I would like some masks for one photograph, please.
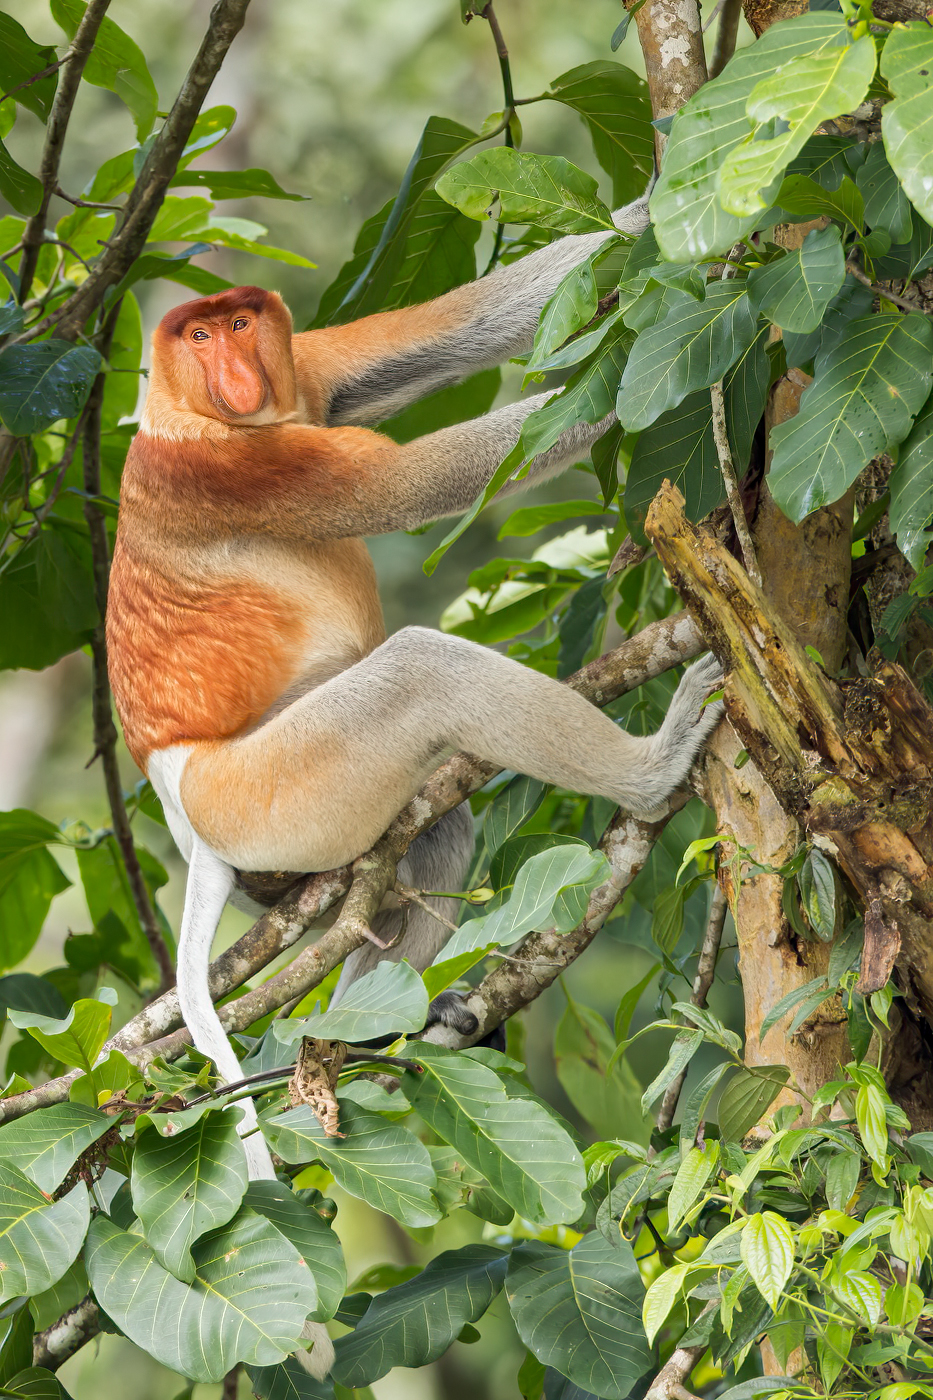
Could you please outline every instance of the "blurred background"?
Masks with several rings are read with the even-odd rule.
[[[254,282],[281,291],[300,329],[312,319],[321,294],[350,254],[360,224],[394,194],[429,114],[442,114],[475,129],[502,104],[498,64],[488,25],[477,19],[464,28],[456,0],[337,0],[311,5],[302,0],[256,0],[206,105],[229,104],[240,114],[233,132],[206,162],[212,168],[261,166],[305,201],[251,200],[225,204],[224,212],[255,219],[268,228],[268,243],[300,252],[318,265],[314,273],[224,250],[201,257],[201,264],[238,283]],[[0,809],[28,805],[56,823],[79,818],[94,828],[109,821],[99,771],[85,766],[92,755],[88,657],[79,652],[44,672],[0,673]],[[628,902],[565,981],[533,1005],[512,1033],[524,1039],[532,1084],[573,1121],[574,1111],[555,1075],[551,1046],[553,1025],[572,997],[612,1018],[620,998],[653,964],[649,914]],[[529,556],[547,535],[498,543],[495,534],[514,504],[487,511],[428,579],[420,567],[447,527],[416,536],[397,534],[372,541],[389,632],[409,622],[435,625],[448,603],[463,590],[469,570],[500,554]],[[497,14],[510,50],[516,95],[527,98],[543,91],[555,76],[578,64],[611,57],[610,39],[622,13],[618,0],[497,0]],[[494,1305],[481,1324],[481,1341],[455,1347],[434,1366],[388,1376],[373,1388],[377,1400],[506,1400],[519,1394],[515,1376],[524,1354],[502,1309]],[[221,1387],[185,1384],[123,1339],[104,1338],[86,1347],[60,1374],[76,1400],[168,1400],[181,1395],[216,1400]],[[109,13],[141,45],[165,106],[171,102],[208,21],[208,0],[159,0],[146,4],[115,0]],[[78,193],[103,159],[135,144],[127,109],[108,92],[83,84],[66,149],[62,185]],[[347,1252],[351,1282],[373,1265],[418,1263],[419,1241],[360,1203],[339,1198],[337,1226]],[[522,108],[525,149],[562,155],[598,173],[583,126],[568,109],[553,101]],[[63,937],[91,926],[78,883],[55,903],[29,968],[39,973],[60,963]],[[177,928],[185,871],[164,829],[140,816],[137,835],[166,864],[172,878],[160,901]],[[699,833],[700,814],[687,809],[668,838],[669,852],[649,876],[656,887],[673,877],[685,839]],[[16,0],[15,14],[36,42],[61,45],[62,36],[42,0]],[[165,282],[138,284],[146,335],[169,307],[186,298],[185,290]],[[44,134],[40,121],[23,112],[8,143],[19,163],[35,170]],[[462,1211],[436,1229],[431,1253],[482,1237],[483,1223]],[[726,986],[714,989],[712,1007],[732,1024],[741,1012],[728,949],[721,964]],[[531,499],[596,497],[593,476],[572,472]],[[636,1075],[646,1085],[664,1060],[664,1037],[648,1037],[634,1049]],[[634,27],[615,58],[643,72]],[[227,944],[249,924],[245,917],[228,909],[220,934]],[[692,905],[681,952],[694,945],[704,912]],[[505,373],[502,396],[516,397],[521,373],[513,367]],[[613,1136],[643,1137],[642,1124],[616,1124]],[[124,752],[124,785],[131,788],[140,776]],[[651,989],[635,1025],[654,1016]],[[478,264],[484,267],[492,234],[484,230]],[[691,1081],[709,1068],[700,1054],[691,1068]],[[53,221],[68,209],[56,200]]]

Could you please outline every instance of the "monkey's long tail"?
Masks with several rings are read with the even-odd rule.
[[[196,837],[190,859],[178,955],[177,988],[183,1018],[198,1049],[213,1060],[224,1080],[231,1083],[241,1077],[240,1065],[211,1000],[208,983],[210,953],[214,936],[233,884],[233,870]],[[277,1180],[271,1156],[258,1128],[257,1114],[251,1098],[240,1101],[246,1113],[238,1131],[246,1135],[243,1142],[250,1180]],[[310,1351],[300,1348],[293,1354],[303,1367],[318,1380],[327,1376],[334,1362],[334,1346],[322,1323],[306,1321],[301,1339],[312,1344]]]

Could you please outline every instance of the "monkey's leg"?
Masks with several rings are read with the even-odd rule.
[[[692,762],[722,712],[718,705],[701,706],[720,675],[717,663],[709,657],[688,669],[659,732],[650,738],[631,737],[571,689],[469,641],[420,628],[406,628],[358,663],[299,699],[259,729],[232,741],[193,745],[181,776],[180,797],[195,831],[227,862],[241,869],[334,869],[366,851],[447,754],[461,748],[508,768],[582,792],[606,796],[639,815],[651,813],[685,780]]]

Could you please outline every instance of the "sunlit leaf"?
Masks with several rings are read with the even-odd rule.
[[[930,76],[933,69],[933,33],[925,20],[916,20],[896,27],[886,42],[881,61],[881,71],[894,94],[895,100],[882,108],[882,134],[890,163],[908,197],[928,223],[933,224],[933,87]]]
[[[748,295],[753,307],[783,329],[801,333],[812,331],[821,323],[826,306],[841,288],[845,274],[845,262],[838,227],[831,225],[825,229],[808,232],[800,249],[792,251],[764,266],[752,270],[748,279]]]
[[[565,233],[578,233],[605,230],[616,232],[609,210],[598,197],[597,180],[561,157],[526,154],[500,145],[481,152],[472,158],[453,167],[436,183],[437,192],[468,217],[479,220],[495,217],[505,222],[533,223]]]
[[[357,979],[345,992],[338,1005],[324,1012],[318,1011],[309,1016],[274,1021],[273,1028],[277,1041],[291,1047],[304,1036],[322,1039],[337,1039],[353,1043],[361,1039],[368,1040],[384,1034],[397,1035],[406,1031],[419,1031],[424,1027],[428,1009],[428,996],[420,975],[406,962],[380,961],[374,970]]]
[[[73,1103],[61,1103],[42,1108],[21,1118],[0,1125],[0,1159],[6,1164],[14,1165],[44,1191],[51,1193],[59,1187],[78,1157],[114,1126],[114,1119],[92,1108]]]
[[[642,194],[653,170],[654,134],[651,124],[651,109],[645,82],[624,65],[601,59],[570,70],[552,81],[549,95],[578,112],[586,122],[598,162],[613,178],[613,204],[623,204]]]
[[[152,129],[158,106],[158,96],[143,54],[137,44],[106,14],[102,21],[82,75],[86,81],[114,92],[126,105],[134,117],[138,139],[142,142]],[[87,7],[82,0],[50,0],[52,16],[69,37],[73,39]]]

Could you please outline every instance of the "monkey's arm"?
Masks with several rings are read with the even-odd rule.
[[[567,236],[485,277],[457,288],[428,303],[369,316],[343,326],[323,328],[292,337],[298,386],[313,420],[332,425],[377,423],[431,392],[530,349],[542,307],[565,275],[609,237],[607,233]],[[638,234],[648,225],[647,199],[643,198],[615,212],[613,218],[621,230]]]
[[[546,402],[550,395],[540,394],[401,445],[374,431],[356,427],[318,428],[288,425],[246,430],[237,457],[264,463],[262,472],[236,473],[205,486],[216,489],[223,501],[226,528],[253,533],[257,496],[261,491],[264,528],[285,538],[325,539],[358,537],[409,528],[467,509],[482,491],[517,440],[526,416]],[[608,418],[596,425],[580,423],[565,431],[554,446],[536,459],[526,477],[503,488],[508,495],[556,474],[583,457],[612,420]]]

